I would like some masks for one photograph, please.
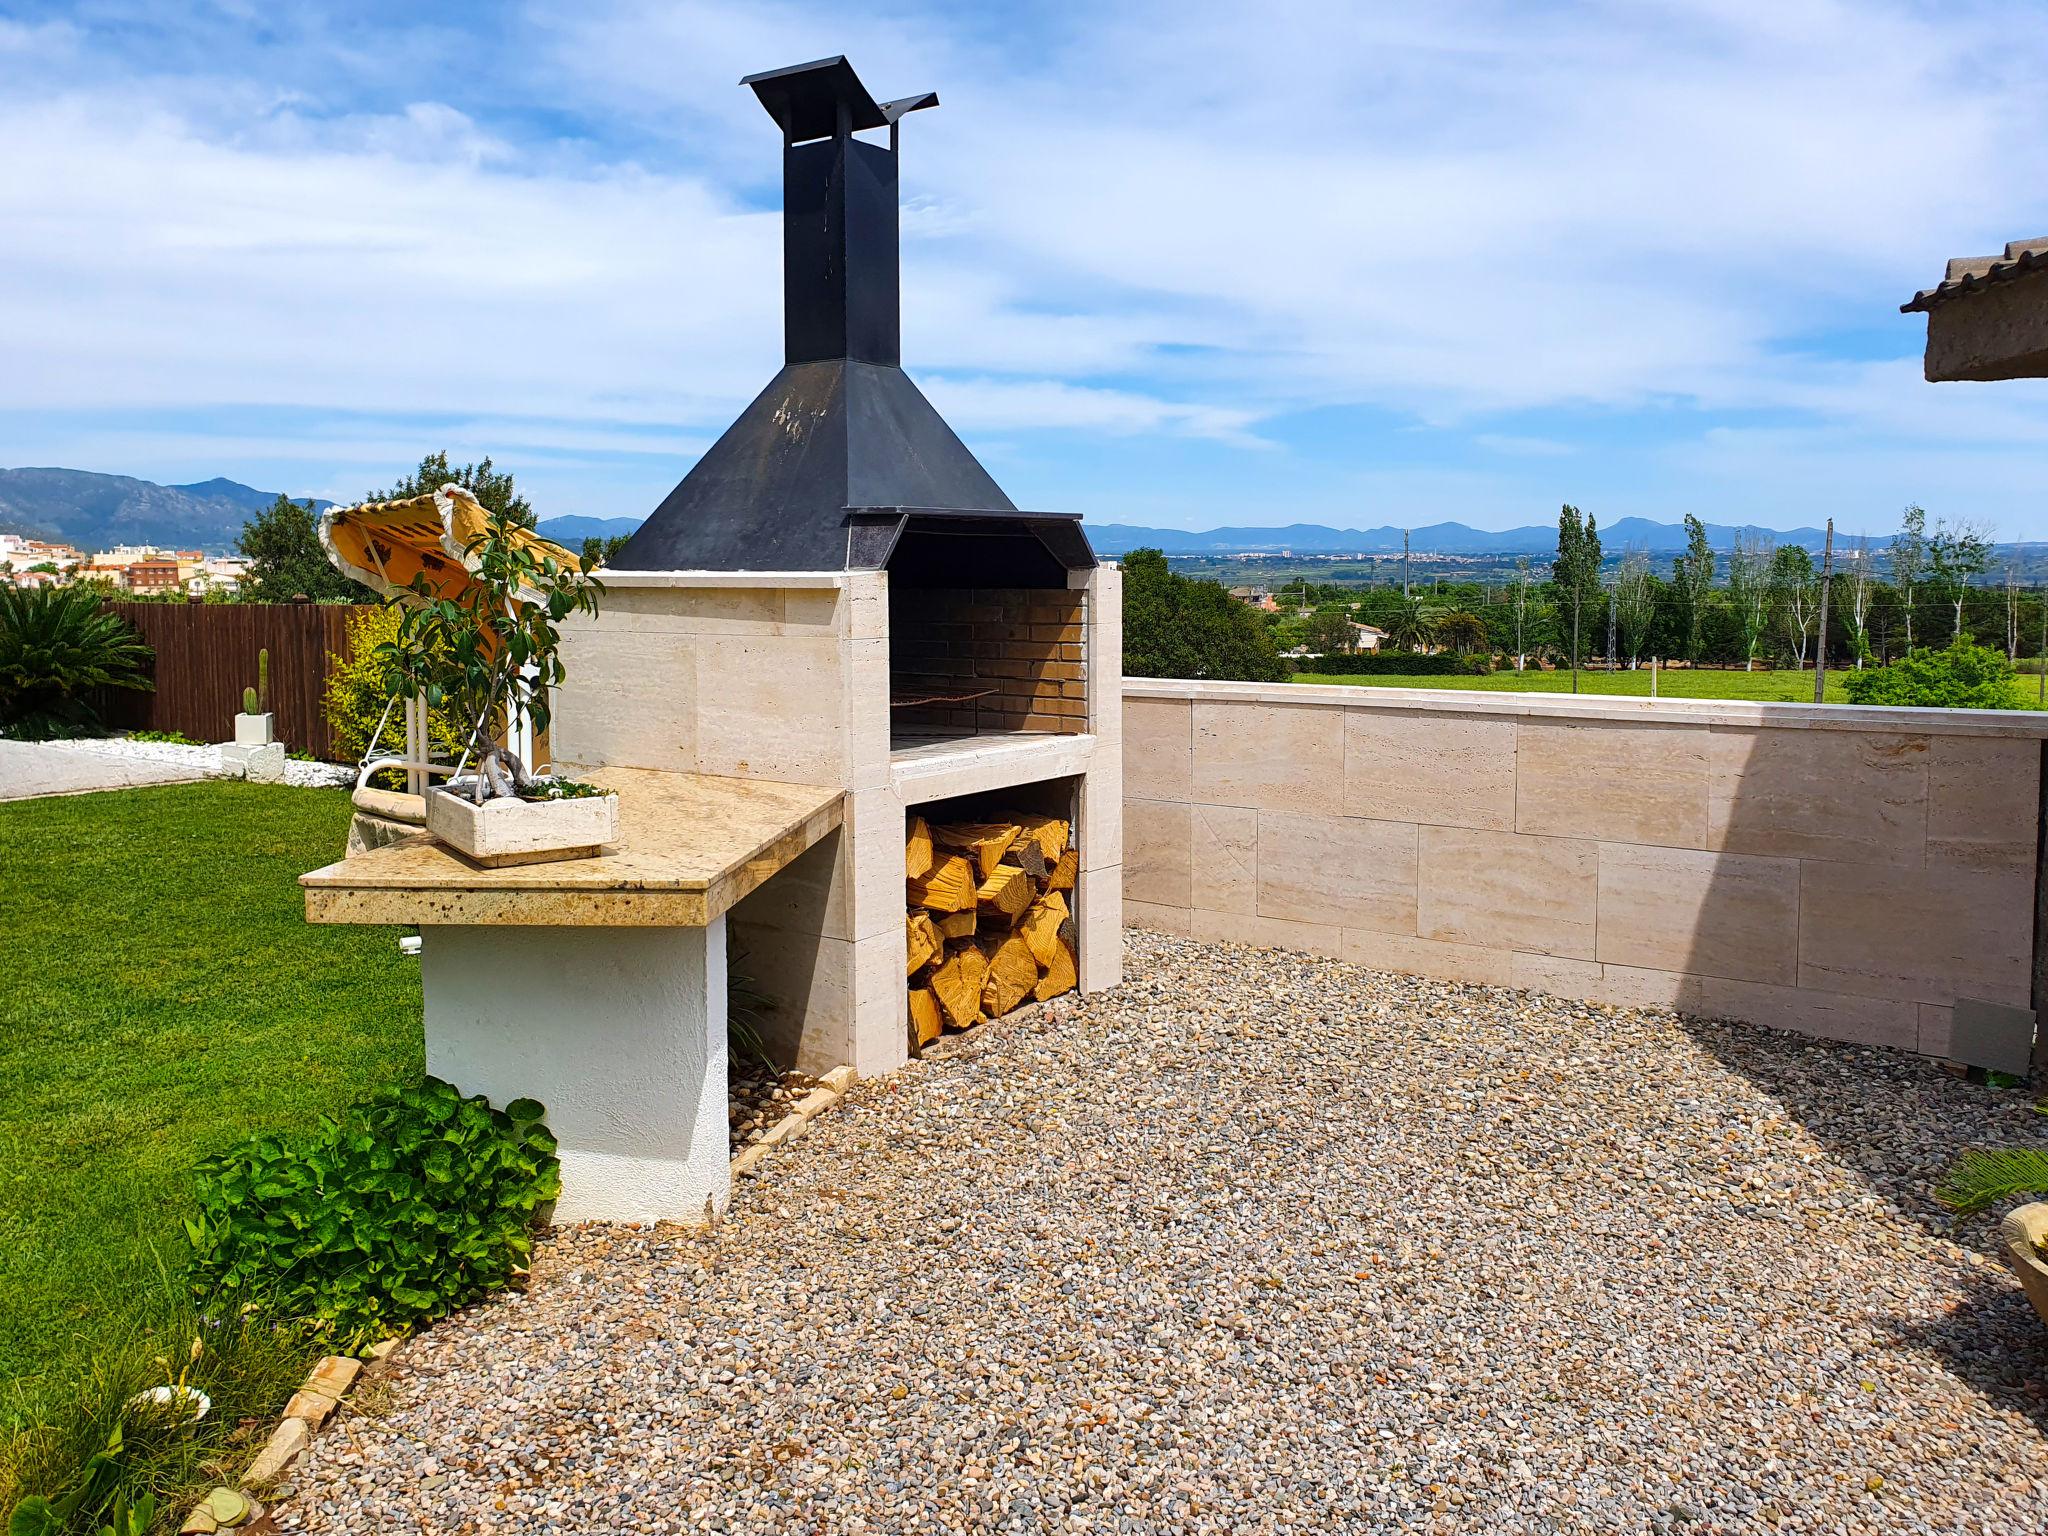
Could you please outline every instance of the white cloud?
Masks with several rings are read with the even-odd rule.
[[[0,22],[0,133],[9,145],[0,412],[281,407],[584,427],[624,452],[644,423],[674,422],[697,442],[735,414],[779,360],[774,135],[739,74],[843,50],[882,94],[936,85],[947,105],[905,122],[906,360],[962,429],[1266,445],[1291,413],[1356,404],[1449,433],[1497,461],[1501,496],[1574,447],[1559,421],[1575,411],[1656,415],[1663,471],[1697,476],[1745,465],[1806,483],[1939,478],[2006,501],[2043,434],[2042,392],[1933,389],[1916,377],[1919,324],[1894,308],[1952,255],[2036,232],[2048,149],[2011,125],[2030,120],[2048,39],[1998,6],[1696,0],[1661,8],[1313,4],[1255,11],[1217,1],[1040,11],[1027,20],[835,7],[602,0],[517,14],[471,37],[440,28],[387,36],[348,15],[285,7],[277,62],[172,49],[160,69],[96,31]],[[0,423],[0,460],[45,457],[21,413]],[[1356,462],[1339,429],[1312,451]],[[1461,485],[1455,473],[1400,469],[1418,484]],[[1829,356],[1843,333],[1870,362]],[[1551,412],[1533,431],[1496,417]]]

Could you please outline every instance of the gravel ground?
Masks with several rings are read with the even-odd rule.
[[[759,1140],[794,1109],[797,1102],[818,1085],[815,1080],[794,1072],[778,1078],[751,1064],[738,1064],[731,1070],[729,1089],[730,1150],[733,1156]]]
[[[53,750],[79,751],[102,757],[114,757],[161,763],[211,777],[228,776],[219,745],[189,745],[177,743],[135,741],[123,736],[67,740],[41,744]],[[284,769],[284,783],[298,787],[343,787],[353,785],[356,770],[348,766],[288,759]]]
[[[2038,1136],[2025,1095],[1974,1087],[1910,1057],[1510,992],[1385,976],[1315,959],[1131,934],[1127,984],[1001,1020],[889,1079],[865,1084],[737,1192],[728,1222],[708,1237],[617,1227],[569,1230],[542,1246],[531,1291],[472,1311],[408,1345],[388,1391],[320,1439],[279,1517],[313,1531],[1266,1531],[2022,1533],[2048,1526],[2048,1335],[1990,1253],[1987,1219],[1951,1229],[1927,1188],[1960,1145]]]

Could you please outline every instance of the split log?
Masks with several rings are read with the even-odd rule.
[[[939,1037],[942,1027],[940,1005],[931,987],[911,987],[909,991],[909,1016],[914,1029],[917,1045],[921,1048]]]
[[[932,828],[933,839],[944,848],[973,854],[982,878],[992,874],[1005,853],[1020,834],[1020,827],[1014,823],[960,823],[939,825]]]
[[[1013,926],[1023,915],[1036,895],[1036,890],[1028,875],[1017,865],[1001,864],[979,886],[976,893],[977,904],[983,913],[997,918],[1006,926]]]
[[[1068,848],[1070,837],[1070,824],[1065,820],[1053,816],[1028,814],[1018,817],[1022,834],[1037,842],[1045,860],[1049,863],[1057,860]]]
[[[985,958],[979,948],[971,944],[949,951],[945,959],[932,970],[931,986],[947,1023],[962,1030],[981,1021],[981,996],[987,969]]]
[[[914,815],[910,818],[906,846],[906,878],[913,880],[927,876],[934,863],[933,839],[928,825],[923,818]]]
[[[1060,894],[1056,892],[1032,904],[1019,930],[1037,965],[1042,968],[1052,964],[1053,951],[1059,946],[1059,930],[1066,916],[1064,902],[1054,905]]]
[[[988,957],[988,974],[983,986],[982,1005],[990,1017],[999,1017],[1008,1012],[1032,994],[1040,979],[1039,966],[1023,938],[1016,934],[1011,934],[998,941],[984,941],[984,951]]]
[[[1052,962],[1038,979],[1033,991],[1034,999],[1044,1001],[1072,990],[1077,986],[1077,969],[1074,952],[1065,941],[1056,946]]]
[[[1020,836],[1009,850],[1011,859],[1018,864],[1035,883],[1042,886],[1047,877],[1049,867],[1041,846],[1036,838],[1031,836]]]
[[[955,854],[937,859],[927,875],[906,881],[909,904],[943,913],[971,909],[977,902],[977,885],[973,864],[966,858]]]
[[[1060,853],[1047,878],[1047,889],[1055,891],[1070,890],[1075,886],[1078,874],[1078,853],[1070,846]]]
[[[939,930],[929,914],[920,909],[908,914],[906,919],[907,957],[907,974],[914,974],[922,967],[936,958],[943,952],[944,946]]]
[[[935,925],[942,937],[947,940],[972,939],[976,935],[978,920],[977,908],[971,906],[958,912],[942,914],[935,919]]]

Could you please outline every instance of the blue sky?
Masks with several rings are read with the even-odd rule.
[[[1567,498],[1595,513],[1887,530],[1907,500],[2023,538],[2048,535],[2048,386],[1924,384],[1918,366],[1925,322],[1896,308],[1955,256],[2048,232],[2048,9],[2019,5],[1693,1],[1647,4],[833,6],[580,0],[577,5],[0,4],[0,358],[0,465],[57,464],[177,481],[224,474],[259,486],[354,500],[436,446],[512,468],[545,515],[641,516],[780,362],[777,137],[740,75],[843,51],[881,97],[937,88],[943,107],[905,122],[905,364],[1019,504],[1155,525],[1544,523]]]

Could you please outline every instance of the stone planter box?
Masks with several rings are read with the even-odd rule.
[[[274,715],[268,712],[254,714],[239,712],[234,716],[235,745],[245,747],[261,747],[274,742]]]
[[[537,863],[593,856],[603,844],[615,841],[620,827],[617,794],[547,801],[498,798],[476,803],[454,788],[436,788],[426,796],[426,829],[436,838],[480,865],[491,867]]]
[[[2048,1323],[2048,1267],[2035,1244],[2048,1235],[2048,1203],[2037,1202],[2021,1206],[2006,1215],[2001,1224],[2000,1235],[2008,1264],[2013,1268],[2038,1314]]]

